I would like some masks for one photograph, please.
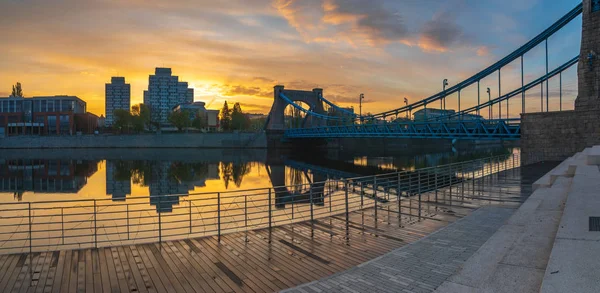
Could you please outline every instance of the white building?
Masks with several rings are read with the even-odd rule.
[[[155,75],[151,75],[149,78],[149,86],[147,91],[144,91],[144,104],[148,106],[151,111],[152,120],[163,124],[168,124],[168,117],[174,107],[181,104],[192,103],[194,99],[194,90],[188,87],[188,82],[180,82],[178,76],[173,76],[170,68],[156,68]]]
[[[130,84],[125,84],[125,77],[112,77],[110,84],[106,84],[105,91],[105,126],[112,126],[114,123],[114,110],[121,109],[129,111],[130,109],[130,103],[131,95]]]

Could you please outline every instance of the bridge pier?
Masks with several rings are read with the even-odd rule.
[[[578,91],[579,95],[575,102],[575,110],[570,111],[522,114],[521,123],[522,165],[544,161],[561,161],[587,147],[600,144],[600,54],[600,15],[600,11],[593,11],[593,0],[583,0],[583,13],[582,40],[580,58],[578,65]]]

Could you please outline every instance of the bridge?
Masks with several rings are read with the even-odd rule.
[[[478,140],[517,140],[521,138],[521,116],[526,113],[526,92],[541,87],[540,112],[550,112],[550,95],[549,80],[559,77],[559,111],[563,111],[563,73],[578,63],[580,75],[583,68],[592,67],[595,55],[588,53],[588,47],[582,46],[581,53],[555,68],[549,67],[548,40],[584,12],[584,5],[596,5],[594,1],[587,0],[575,7],[545,30],[520,47],[497,62],[453,86],[447,88],[447,79],[443,83],[443,90],[427,98],[387,111],[366,116],[357,114],[351,109],[340,107],[325,98],[323,89],[315,89],[308,91],[288,90],[281,85],[275,86],[274,101],[265,129],[271,132],[283,132],[285,139],[325,138],[341,138],[345,137],[364,138],[376,137],[397,138],[428,138]],[[530,82],[525,84],[524,55],[543,44],[545,48],[545,74]],[[521,86],[509,92],[502,93],[502,70],[517,60],[520,60]],[[497,74],[498,90],[497,96],[493,98],[489,87],[486,92],[487,101],[483,101],[481,90],[482,81]],[[462,91],[477,88],[477,105],[470,107],[461,107]],[[446,109],[446,99],[452,95],[457,95],[457,109]],[[520,110],[511,112],[510,102],[521,104]]]

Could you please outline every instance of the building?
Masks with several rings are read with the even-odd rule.
[[[6,136],[25,134],[54,135],[64,134],[73,135],[78,130],[75,117],[82,117],[86,121],[93,124],[88,116],[92,114],[86,112],[86,102],[75,96],[46,96],[29,98],[17,97],[12,97],[0,98],[0,128],[4,128]]]
[[[163,125],[168,125],[168,117],[174,107],[181,104],[192,103],[194,99],[194,90],[188,87],[188,82],[180,82],[178,76],[173,76],[170,68],[156,68],[155,75],[150,75],[148,90],[144,92],[144,104],[148,106],[151,112],[152,121],[157,122]]]
[[[111,83],[105,85],[105,126],[111,127],[114,123],[114,110],[121,109],[129,111],[130,110],[131,90],[130,84],[125,84],[125,77],[111,77]]]
[[[415,123],[416,122],[422,122],[428,120],[433,120],[447,116],[452,115],[456,113],[455,110],[447,110],[431,108],[426,108],[428,109],[422,109],[413,113]]]
[[[198,102],[187,103],[178,105],[172,110],[175,112],[188,111],[190,114],[190,121],[198,117],[203,117],[205,120],[206,130],[211,132],[218,131],[219,127],[219,121],[218,117],[219,113],[219,110],[209,110],[205,108],[205,102],[196,101]]]

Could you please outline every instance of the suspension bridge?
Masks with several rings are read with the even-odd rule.
[[[340,107],[325,98],[322,88],[308,91],[289,90],[280,85],[275,86],[274,102],[265,127],[267,131],[284,133],[285,139],[320,138],[363,138],[376,137],[399,138],[425,138],[491,140],[517,140],[521,138],[521,115],[526,113],[526,92],[539,87],[541,94],[539,102],[539,112],[548,112],[550,108],[550,95],[549,80],[558,76],[559,80],[559,111],[563,111],[563,73],[578,63],[580,68],[591,66],[595,55],[578,54],[556,68],[549,67],[548,40],[584,12],[583,3],[575,7],[538,35],[502,59],[461,82],[448,88],[446,79],[443,84],[443,90],[429,97],[398,108],[367,116],[354,113],[353,109]],[[525,83],[524,55],[540,45],[545,47],[545,73],[533,81]],[[520,87],[508,92],[502,93],[502,69],[520,61]],[[482,100],[482,80],[497,76],[498,95],[494,98],[489,87],[486,92],[487,101]],[[469,107],[461,107],[461,98],[464,106],[464,91],[471,87],[477,87],[477,105]],[[457,95],[457,109],[446,109],[446,99],[452,95]],[[288,119],[292,115],[285,113],[290,107],[296,114],[301,114],[299,119]],[[515,103],[521,104],[519,111],[514,111]],[[513,110],[511,114],[511,101]]]

